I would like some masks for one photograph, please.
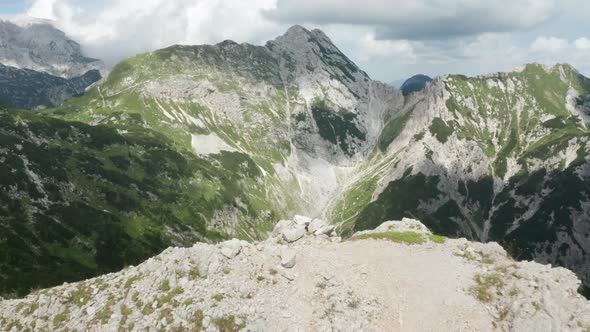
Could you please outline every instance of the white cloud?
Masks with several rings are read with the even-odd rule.
[[[331,0],[278,0],[276,8],[268,11],[266,15],[280,22],[310,22],[320,24],[337,23],[344,24],[374,25],[379,27],[379,37],[385,39],[437,39],[460,36],[475,35],[486,32],[502,32],[526,30],[544,22],[558,14],[558,0],[504,0],[486,1],[464,0],[375,0],[353,1]]]
[[[578,39],[577,39],[574,41],[574,45],[577,49],[582,50],[590,50],[590,39],[583,37]]]
[[[579,13],[584,6],[589,7],[585,0],[499,0],[495,1],[473,0],[353,0],[106,0],[102,1],[80,0],[33,0],[28,15],[51,19],[72,38],[81,43],[89,56],[100,58],[111,64],[136,53],[149,51],[175,44],[212,44],[226,39],[260,44],[281,34],[293,23],[302,24],[309,28],[321,28],[352,59],[379,79],[390,80],[407,77],[417,72],[478,74],[510,69],[529,62],[569,62],[585,73],[590,73],[590,38],[575,36],[587,20]],[[558,21],[546,25],[542,24],[554,18]],[[560,31],[554,31],[555,23],[559,23]]]
[[[169,46],[173,44],[191,44],[216,43],[226,39],[232,39],[237,41],[260,42],[277,35],[284,31],[283,27],[262,17],[261,11],[274,8],[276,0],[252,0],[248,1],[230,0],[127,0],[123,1],[107,0],[100,3],[89,4],[70,0],[35,0],[27,14],[31,16],[55,20],[59,28],[82,45],[90,55],[112,63],[133,54]]]
[[[534,52],[558,52],[563,50],[569,47],[569,42],[565,39],[553,37],[549,37],[541,36],[534,40],[529,49]]]
[[[416,56],[414,52],[414,48],[411,42],[407,40],[376,40],[374,34],[370,33],[361,38],[360,44],[360,58],[364,61],[370,61],[377,58],[390,58],[403,63],[416,63]]]

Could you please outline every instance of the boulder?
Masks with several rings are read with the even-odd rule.
[[[226,241],[220,244],[220,252],[226,257],[230,259],[238,255],[242,248],[241,240],[233,239],[232,240]]]
[[[300,239],[305,235],[306,231],[304,228],[294,228],[292,229],[287,229],[282,232],[283,239],[288,242],[291,243],[296,241]]]
[[[314,234],[317,236],[324,235],[330,235],[334,232],[335,226],[333,225],[325,225],[323,226],[317,230],[316,230]]]
[[[277,237],[281,235],[285,229],[293,228],[295,224],[293,221],[289,220],[280,220],[280,221],[276,223],[271,234],[271,237]]]
[[[393,221],[387,221],[383,223],[373,230],[369,230],[355,233],[355,235],[369,234],[373,233],[396,232],[413,232],[428,235],[433,233],[423,224],[419,221],[414,219],[406,218],[401,219],[403,220]]]
[[[320,219],[313,219],[307,227],[309,233],[314,233],[321,228],[329,224],[325,221]]]
[[[284,248],[286,249],[281,250],[280,257],[281,255],[281,265],[286,268],[291,268],[295,266],[296,262],[296,252],[295,250]]]
[[[293,220],[297,225],[307,227],[312,221],[312,219],[308,217],[299,215],[295,215],[293,218]]]

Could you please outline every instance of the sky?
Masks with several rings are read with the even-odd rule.
[[[57,26],[82,45],[88,56],[99,58],[112,65],[128,56],[176,44],[212,44],[228,39],[261,45],[286,31],[293,23],[323,30],[341,50],[373,78],[387,82],[395,82],[419,73],[433,76],[450,73],[473,75],[512,70],[526,63],[537,62],[550,65],[556,63],[570,63],[586,76],[590,76],[590,0],[315,0],[0,0],[0,17],[10,20],[23,15],[54,20]]]

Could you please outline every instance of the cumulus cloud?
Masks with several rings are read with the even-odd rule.
[[[528,59],[538,62],[550,65],[557,63],[570,63],[583,73],[587,74],[590,73],[590,39],[583,37],[573,40],[548,36],[536,38],[529,47],[530,52],[527,56]]]
[[[273,8],[276,0],[251,0],[247,1],[231,0],[127,0],[123,1],[113,0],[92,3],[78,0],[36,0],[27,13],[30,16],[55,20],[58,26],[74,39],[80,42],[89,54],[111,63],[133,54],[169,46],[173,44],[191,44],[214,43],[227,39],[231,39],[241,42],[261,42],[282,32],[284,28],[278,24],[262,18],[261,11]]]
[[[416,56],[414,52],[414,47],[410,41],[406,40],[377,40],[373,34],[369,33],[360,40],[360,58],[364,61],[370,61],[377,58],[383,58],[394,59],[397,61],[405,63],[416,63]]]
[[[309,28],[321,28],[352,59],[378,79],[389,80],[407,77],[417,72],[478,74],[510,69],[529,62],[569,62],[586,73],[590,73],[590,38],[576,35],[587,26],[587,18],[583,15],[590,6],[586,0],[498,0],[494,1],[474,0],[349,0],[105,0],[101,1],[81,0],[28,0],[31,5],[27,15],[52,20],[73,39],[80,42],[89,56],[99,58],[111,65],[128,56],[176,44],[212,44],[226,39],[261,44],[283,33],[292,24],[303,24]]]
[[[590,39],[583,37],[582,38],[576,39],[574,42],[574,46],[579,50],[590,50]]]
[[[268,17],[281,22],[310,22],[320,24],[356,24],[377,26],[377,37],[383,39],[438,39],[481,34],[487,32],[506,32],[530,29],[548,20],[558,13],[557,6],[559,0],[507,0],[485,1],[463,0],[371,0],[359,1],[323,0],[278,0],[276,8],[265,11]]]
[[[546,37],[542,36],[534,40],[530,47],[531,51],[536,52],[559,52],[565,49],[569,46],[569,42],[565,39],[553,37]]]

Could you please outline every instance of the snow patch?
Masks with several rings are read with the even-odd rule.
[[[213,133],[206,135],[192,135],[191,144],[194,151],[198,154],[202,154],[206,155],[219,153],[222,151],[237,151],[220,138],[220,137]]]

